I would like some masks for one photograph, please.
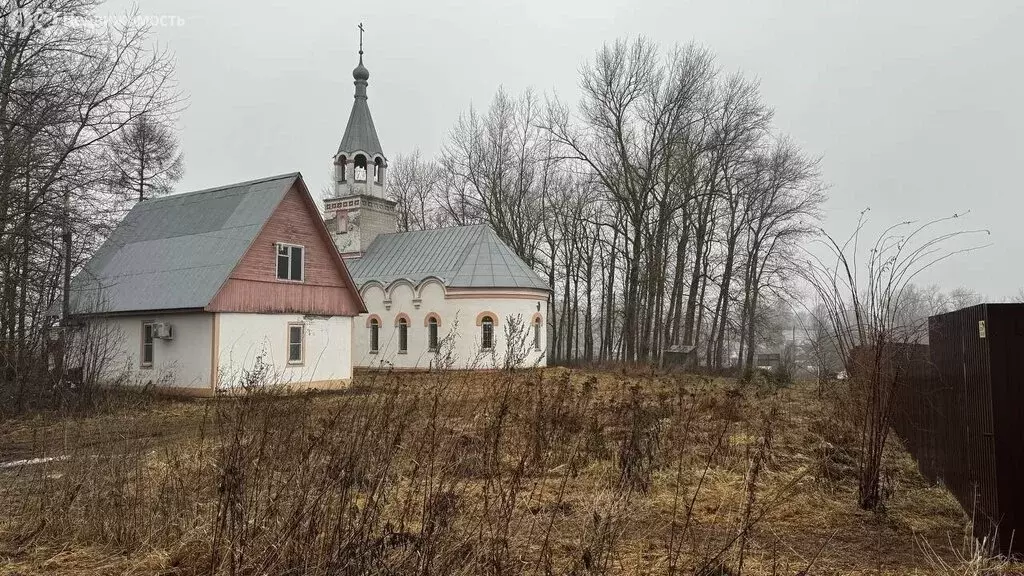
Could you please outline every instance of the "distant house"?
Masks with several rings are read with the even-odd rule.
[[[332,387],[346,384],[352,377],[353,318],[366,310],[301,175],[295,173],[206,190],[144,201],[134,207],[78,275],[72,285],[71,314],[88,338],[103,340],[103,374],[108,380],[121,379],[131,383],[152,383],[194,394],[209,394],[246,383],[272,382],[304,387]]]
[[[425,369],[435,366],[484,369],[505,366],[507,358],[522,366],[544,365],[547,346],[546,314],[550,293],[549,285],[486,225],[479,225],[397,233],[396,203],[386,197],[387,162],[367,104],[368,73],[361,56],[353,73],[355,94],[346,129],[333,159],[334,196],[325,200],[326,224],[352,273],[369,312],[357,321],[354,345],[356,366],[415,369]]]
[[[781,361],[782,357],[780,353],[758,353],[755,357],[755,366],[760,369],[773,370],[778,369],[781,365]]]
[[[674,369],[686,369],[696,367],[696,346],[688,344],[680,344],[678,345],[672,345],[665,348],[663,356],[663,364],[665,368]]]

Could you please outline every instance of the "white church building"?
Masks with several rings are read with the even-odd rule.
[[[440,366],[465,369],[502,367],[508,362],[530,366],[544,366],[546,355],[546,323],[544,318],[550,293],[547,283],[486,225],[478,225],[397,233],[396,203],[386,197],[388,164],[367,104],[368,69],[363,65],[361,49],[359,63],[354,70],[355,97],[345,132],[333,160],[334,196],[324,201],[327,226],[354,280],[368,312],[356,320],[353,346],[355,366],[370,368],[423,369]]]

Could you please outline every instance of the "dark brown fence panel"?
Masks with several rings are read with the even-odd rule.
[[[1002,552],[1024,552],[1024,537],[1016,537],[1017,528],[1024,528],[1024,304],[985,304],[931,317],[929,321],[929,345],[926,350],[918,346],[897,344],[886,355],[893,366],[903,366],[905,375],[897,392],[893,416],[893,427],[917,461],[922,474],[931,480],[945,485],[957,498],[967,513],[973,515],[977,538],[997,536]]]
[[[1000,521],[994,432],[992,387],[990,379],[986,309],[983,304],[951,313],[932,317],[929,323],[929,335],[932,361],[936,366],[938,378],[936,394],[937,420],[939,426],[938,443],[940,469],[937,476],[953,493],[967,512],[974,515],[976,536],[987,536]]]
[[[1024,390],[1024,304],[988,304],[987,309],[986,339],[988,343],[994,429],[993,434],[998,475],[999,524],[1000,542],[1006,547],[1012,539],[1014,549],[1024,551],[1024,534],[1014,534],[1015,529],[1024,529]]]

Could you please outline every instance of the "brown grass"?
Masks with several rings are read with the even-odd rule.
[[[911,459],[895,442],[885,457],[887,503],[883,513],[867,513],[857,507],[857,480],[849,434],[828,398],[819,401],[812,385],[773,389],[681,376],[595,372],[554,368],[514,373],[361,374],[354,389],[343,393],[287,395],[268,393],[205,401],[154,401],[87,418],[59,419],[45,414],[8,422],[0,433],[0,461],[49,455],[67,459],[0,470],[0,498],[7,513],[0,522],[1,574],[635,574],[932,574],[959,561],[949,543],[960,538],[966,518],[947,491],[925,484]]]

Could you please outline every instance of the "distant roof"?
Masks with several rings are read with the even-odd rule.
[[[506,245],[488,225],[476,225],[380,235],[372,242],[363,256],[346,260],[346,264],[356,283],[361,287],[368,281],[375,280],[386,284],[404,278],[415,284],[431,276],[439,278],[446,286],[472,288],[525,288],[549,290],[547,283]]]
[[[362,55],[360,54],[359,65],[353,72],[356,89],[353,105],[344,134],[338,149],[338,153],[353,153],[359,151],[365,152],[371,156],[377,155],[384,156],[383,150],[378,137],[367,102],[367,88],[369,73],[362,63]],[[365,72],[365,77],[361,74]]]
[[[72,283],[71,314],[80,314],[203,308],[212,300],[280,202],[300,175],[293,173],[216,188],[148,200],[135,205]]]

